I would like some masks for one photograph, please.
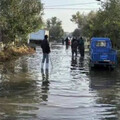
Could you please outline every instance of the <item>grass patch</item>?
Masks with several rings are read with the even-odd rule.
[[[18,46],[14,46],[7,48],[7,49],[0,52],[0,62],[4,62],[18,57],[24,55],[31,54],[35,52],[36,51],[32,48],[25,45],[24,45],[17,47]]]

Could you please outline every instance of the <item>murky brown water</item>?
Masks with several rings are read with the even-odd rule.
[[[111,71],[102,69],[97,69],[93,71],[89,71],[88,62],[88,56],[86,53],[84,61],[80,60],[79,58],[72,60],[71,57],[71,52],[69,47],[66,51],[65,46],[59,45],[54,45],[52,48],[52,52],[50,56],[50,69],[48,79],[50,83],[44,83],[42,78],[41,69],[41,63],[42,55],[39,47],[35,54],[27,56],[22,57],[17,60],[6,63],[0,65],[0,120],[119,120],[120,116],[120,71],[119,66],[115,71]]]

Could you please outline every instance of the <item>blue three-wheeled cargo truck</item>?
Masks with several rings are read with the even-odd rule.
[[[117,63],[117,51],[112,48],[111,40],[108,38],[99,38],[95,37],[91,39],[90,48],[90,67],[92,68],[96,65],[108,66],[113,69],[116,67]]]

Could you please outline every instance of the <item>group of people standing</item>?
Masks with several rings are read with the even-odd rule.
[[[73,38],[71,42],[72,58],[73,56],[74,58],[74,54],[77,58],[77,52],[79,51],[81,57],[84,58],[84,41],[82,37],[79,37],[78,39],[74,37]]]
[[[81,58],[84,58],[84,41],[82,37],[76,38],[77,37],[73,37],[70,44],[69,42],[71,41],[67,38],[66,37],[65,43],[66,41],[66,46],[70,45],[71,44],[71,47],[72,57],[77,57],[78,51],[79,51]],[[45,68],[47,73],[48,73],[49,65],[49,54],[51,50],[50,51],[50,46],[48,41],[48,37],[46,34],[45,37],[41,44],[41,46],[43,54],[42,62],[41,67],[41,71],[43,72],[44,63],[46,60],[46,67]]]
[[[75,38],[77,37],[73,37],[70,44],[71,44],[71,47],[72,57],[77,57],[79,51],[81,57],[84,58],[84,39],[81,37]],[[65,39],[66,45],[66,49],[69,44],[69,41],[68,43],[69,39],[67,38]]]

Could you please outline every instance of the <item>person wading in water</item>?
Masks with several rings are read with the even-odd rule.
[[[72,58],[74,58],[74,56],[77,57],[77,54],[78,42],[77,40],[74,36],[71,42],[71,46],[72,54]]]
[[[46,70],[46,74],[48,74],[49,66],[49,58],[50,48],[48,40],[48,36],[46,35],[45,34],[44,39],[41,43],[41,46],[43,54],[42,62],[41,67],[41,72],[44,73],[43,70],[44,70],[43,66],[44,67],[45,60],[46,61],[45,70]]]
[[[78,40],[78,46],[79,52],[81,56],[81,58],[84,58],[84,41],[82,37],[81,36]]]

